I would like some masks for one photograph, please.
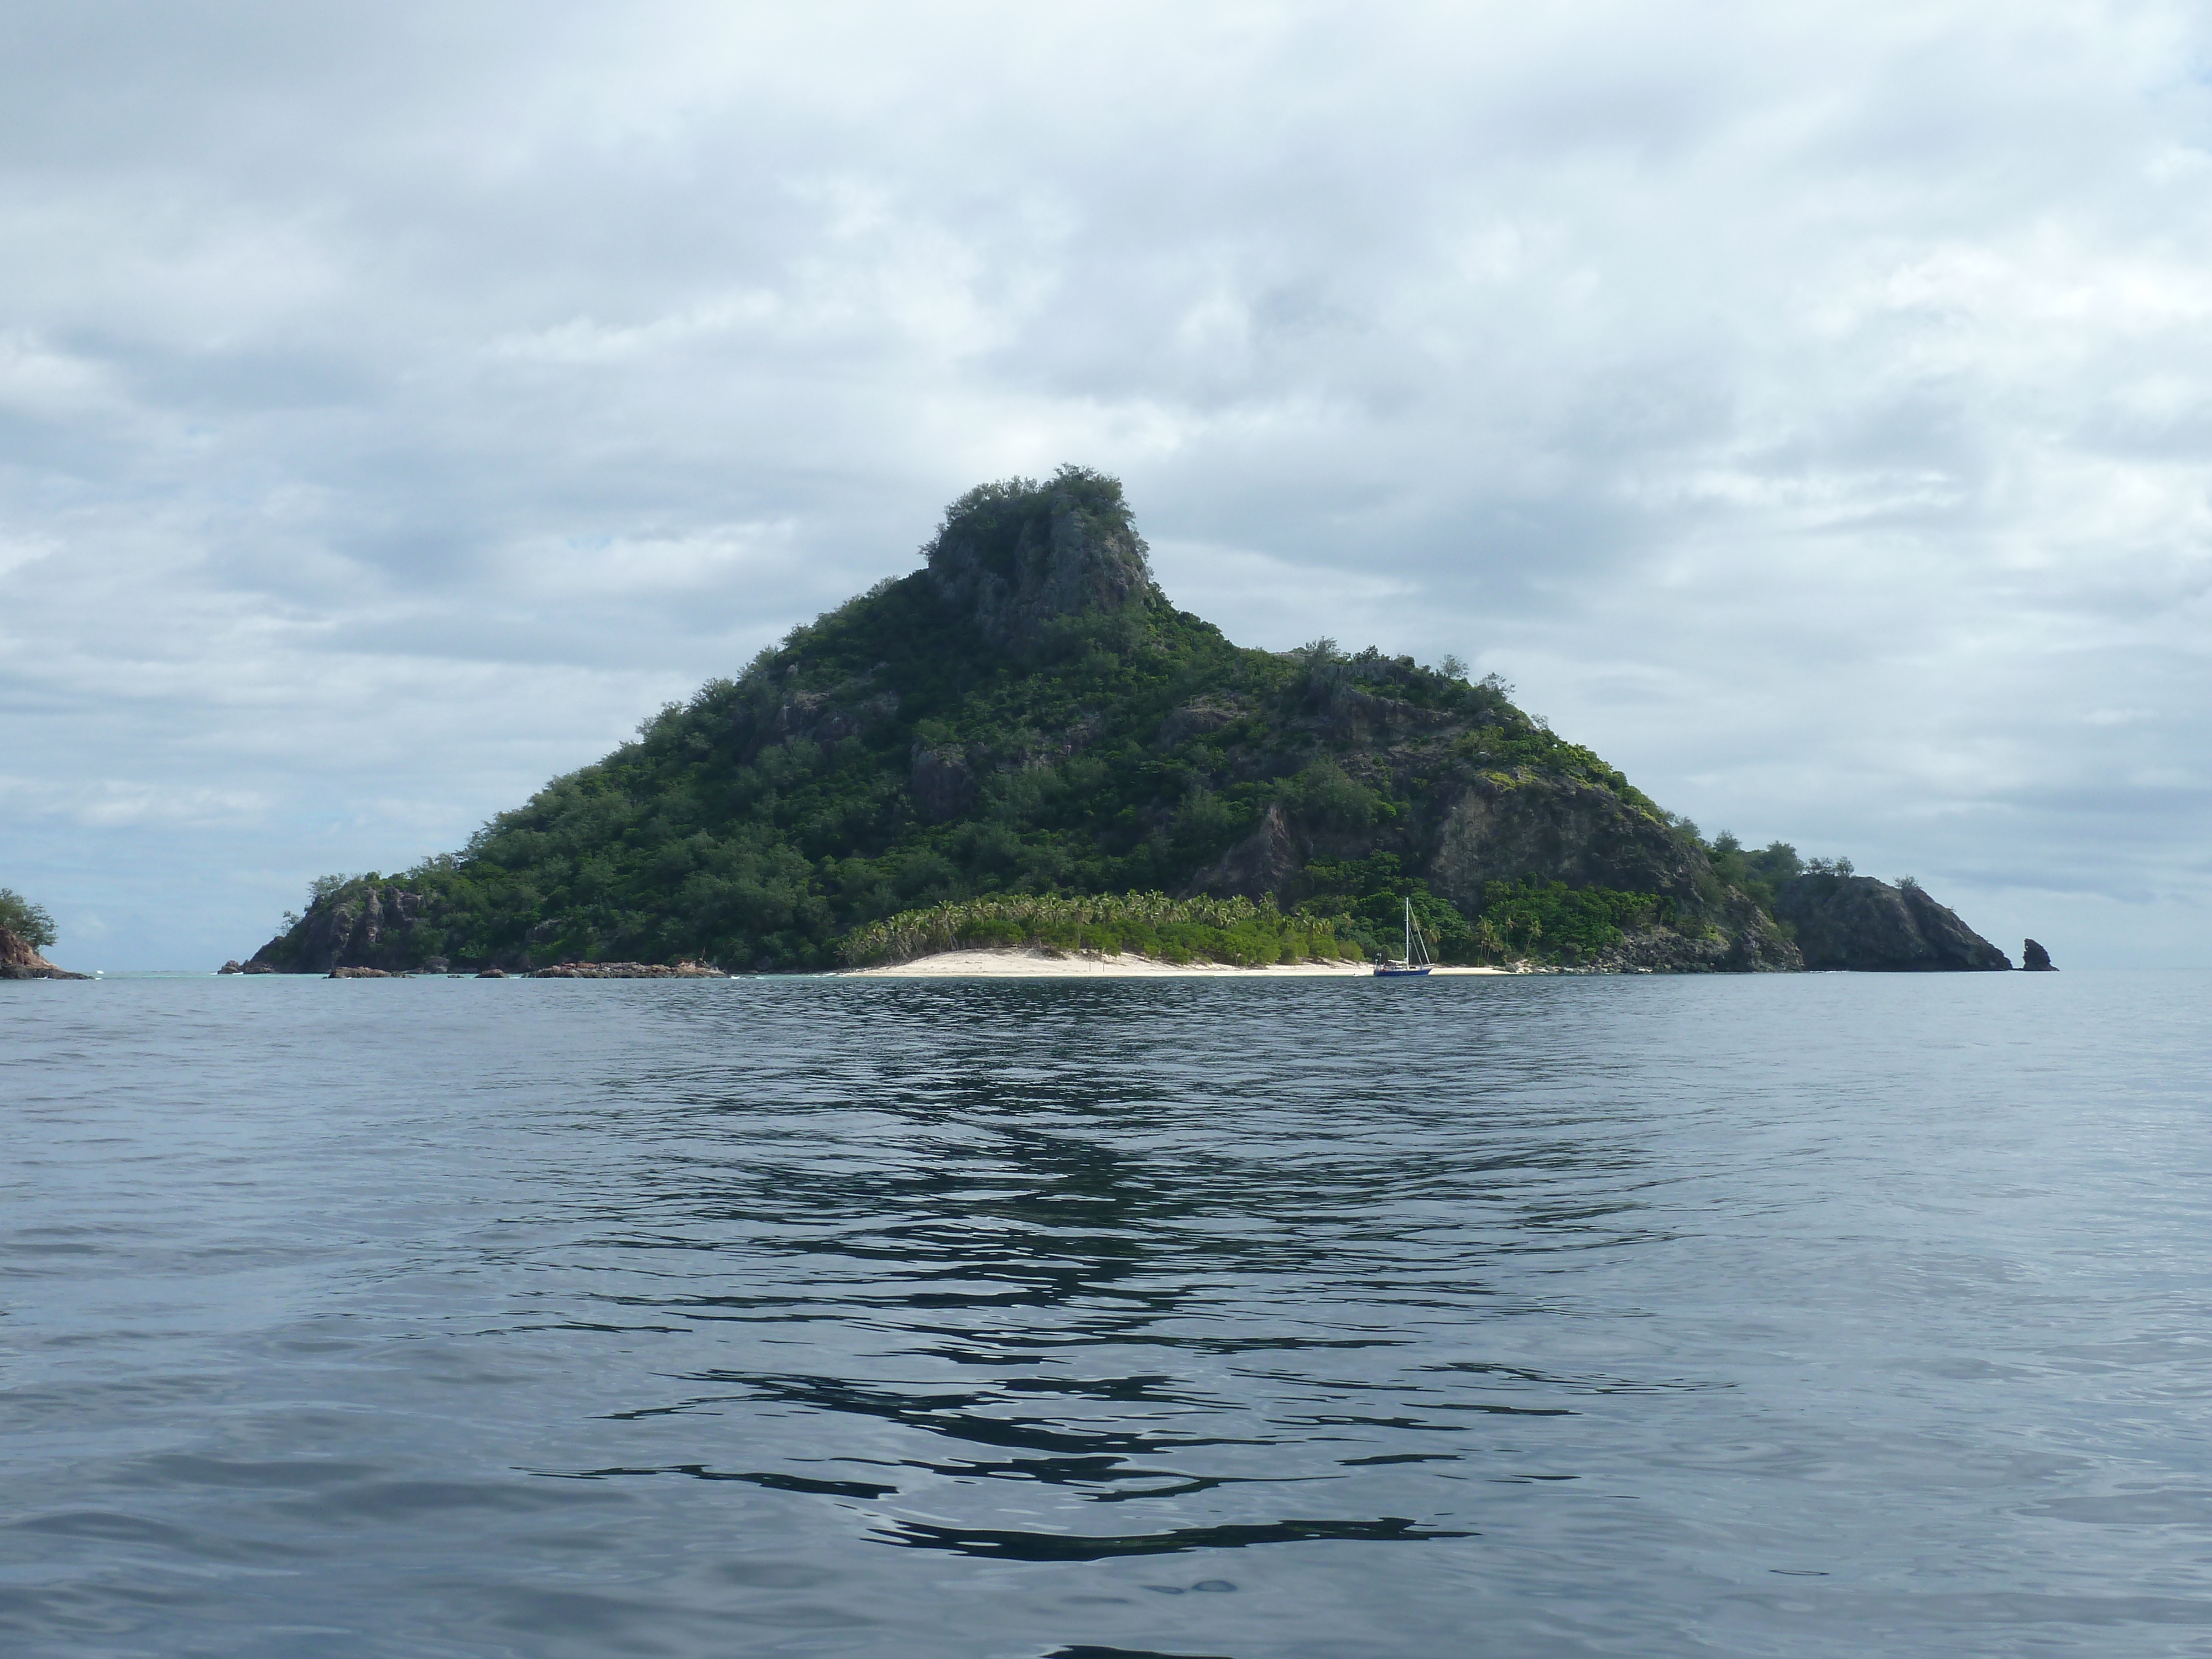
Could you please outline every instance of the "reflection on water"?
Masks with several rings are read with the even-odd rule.
[[[25,988],[0,1013],[18,1153],[0,1226],[8,1291],[0,1631],[26,1653],[1154,1655],[1754,1653],[1958,1652],[2196,1652],[2212,1638],[2203,1422],[2202,980],[2077,976],[1222,983],[178,981]]]

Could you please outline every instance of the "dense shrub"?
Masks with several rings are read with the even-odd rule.
[[[1626,933],[1665,925],[1675,919],[1674,903],[1664,896],[1596,887],[1572,887],[1563,882],[1540,883],[1532,879],[1520,883],[1493,883],[1486,890],[1481,917],[1496,939],[1515,952],[1544,957],[1595,953],[1620,943]]]

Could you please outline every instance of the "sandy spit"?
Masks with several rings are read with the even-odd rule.
[[[1208,962],[1178,965],[1133,955],[1103,956],[1048,953],[1038,949],[972,949],[941,952],[897,965],[843,970],[840,976],[925,978],[950,977],[1369,977],[1372,970],[1367,963],[1314,963],[1246,969]],[[1438,967],[1435,976],[1503,974],[1512,970],[1492,967]]]

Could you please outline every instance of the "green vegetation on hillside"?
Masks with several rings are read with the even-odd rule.
[[[57,933],[52,916],[42,907],[9,888],[0,888],[0,927],[6,927],[35,950],[42,950],[56,942]]]
[[[1744,848],[1735,835],[1724,831],[1706,846],[1715,877],[1740,888],[1770,909],[1782,884],[1812,867],[1824,872],[1834,869],[1835,861],[1816,858],[1809,866],[1800,858],[1794,845],[1777,840],[1760,850]],[[1843,873],[1850,874],[1850,860],[1843,860]]]
[[[1675,922],[1675,905],[1666,896],[1590,886],[1575,888],[1559,881],[1492,884],[1486,890],[1480,925],[1516,956],[1564,956],[1570,961],[1590,956],[1620,943],[1626,933]]]

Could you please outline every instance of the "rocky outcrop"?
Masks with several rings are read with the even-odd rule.
[[[1224,896],[1238,896],[1256,899],[1273,896],[1280,901],[1291,896],[1305,859],[1280,802],[1269,804],[1255,830],[1188,883],[1186,896],[1201,893]]]
[[[1698,902],[1700,860],[1668,827],[1607,789],[1570,778],[1484,779],[1458,789],[1446,802],[1425,874],[1436,891],[1465,908],[1477,906],[1486,884],[1540,873],[1543,879],[1658,894],[1687,905]]]
[[[16,980],[49,979],[53,980],[88,980],[93,976],[65,970],[47,959],[30,943],[4,926],[0,926],[0,979]]]
[[[1775,915],[1791,927],[1806,968],[1815,970],[1907,971],[2002,970],[2011,967],[2008,958],[1916,884],[1893,885],[1873,878],[1817,873],[1798,876],[1783,885],[1776,898]]]
[[[1721,969],[1732,972],[1799,972],[1806,966],[1801,950],[1765,911],[1744,894],[1731,888],[1720,908],[1728,941]]]
[[[758,720],[748,710],[740,710],[737,718],[750,733],[744,757],[750,760],[759,750],[781,744],[811,742],[828,747],[851,737],[860,736],[896,719],[901,701],[896,692],[874,690],[865,675],[825,691],[794,690],[785,696]]]
[[[563,963],[538,969],[528,976],[543,979],[689,979],[731,977],[724,970],[694,962],[684,962],[672,965],[619,962]]]
[[[1054,620],[1093,612],[1110,612],[1139,603],[1154,592],[1144,544],[1133,530],[1117,483],[1073,469],[1062,469],[1041,497],[988,488],[971,493],[949,508],[945,522],[927,550],[929,573],[945,601],[972,617],[987,640],[1001,649],[1020,654],[1041,644]]]
[[[909,777],[910,787],[919,814],[928,823],[943,823],[963,813],[975,803],[977,785],[971,769],[959,749],[941,750],[916,746]]]
[[[412,976],[403,971],[395,971],[368,967],[340,966],[331,969],[326,976],[332,979],[404,979]]]
[[[2023,971],[2055,971],[2055,966],[2050,957],[2046,949],[2037,941],[2031,938],[2024,940],[2021,965]]]
[[[1233,701],[1218,697],[1205,697],[1173,710],[1164,717],[1152,737],[1152,747],[1160,750],[1171,749],[1192,738],[1210,734],[1231,724],[1243,712]]]
[[[271,963],[258,958],[243,963],[234,959],[228,961],[217,970],[218,975],[273,974],[278,971]]]
[[[423,896],[388,884],[350,890],[344,897],[313,903],[297,927],[264,945],[240,971],[326,974],[337,968],[375,968],[395,973],[416,966],[425,953],[415,948],[414,933],[424,923],[426,906]]]

